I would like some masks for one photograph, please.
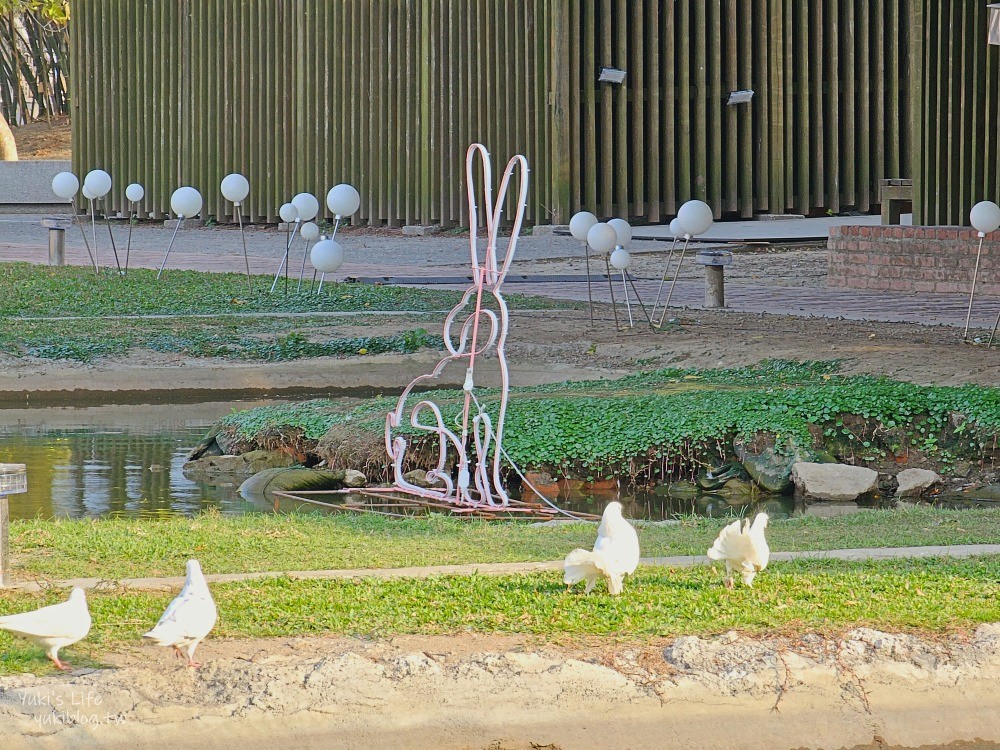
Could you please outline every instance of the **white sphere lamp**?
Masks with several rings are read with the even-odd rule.
[[[300,234],[306,241],[310,242],[316,240],[319,236],[319,228],[317,224],[311,221],[310,221],[303,224],[300,230]]]
[[[587,242],[590,248],[594,249],[597,253],[610,253],[616,247],[618,236],[614,228],[607,223],[603,223],[599,222],[592,226],[587,234]]]
[[[623,270],[628,268],[631,259],[628,251],[622,247],[618,247],[611,253],[610,260],[611,266],[618,270]]]
[[[569,228],[571,235],[580,242],[586,242],[588,233],[592,226],[598,223],[598,219],[593,213],[586,211],[582,211],[577,213],[570,219]]]
[[[340,217],[350,216],[357,212],[360,206],[360,195],[354,187],[348,184],[344,183],[335,186],[328,192],[326,201],[329,209],[335,216]]]
[[[60,172],[53,177],[52,186],[53,192],[59,197],[66,200],[72,199],[80,189],[80,184],[78,178],[71,172]]]
[[[105,170],[96,169],[89,172],[84,179],[84,186],[88,188],[95,198],[103,198],[111,190],[112,184],[112,178]]]
[[[980,237],[995,231],[1000,227],[1000,206],[991,201],[981,201],[973,206],[970,212],[970,222],[977,231]]]
[[[629,245],[632,239],[632,227],[626,220],[618,218],[614,218],[608,221],[608,224],[614,228],[617,236],[617,245],[623,247]]]
[[[684,232],[686,238],[701,235],[709,229],[714,221],[714,217],[711,207],[705,202],[698,200],[690,200],[683,204],[679,209],[677,218]]]
[[[175,190],[171,196],[170,203],[172,211],[180,218],[190,218],[195,216],[201,211],[203,204],[203,200],[199,191],[193,187],[189,186],[182,186]]]
[[[249,183],[246,177],[238,173],[232,173],[223,178],[220,185],[220,189],[222,194],[225,199],[239,206],[247,197],[249,193],[250,187]]]
[[[134,203],[141,201],[144,197],[144,188],[141,184],[135,183],[127,185],[125,192],[126,198],[129,202]]]
[[[320,205],[318,200],[314,195],[307,193],[300,193],[293,197],[291,202],[297,210],[297,216],[300,221],[310,221],[315,218],[319,211]]]
[[[298,217],[298,211],[292,203],[285,203],[279,209],[279,216],[282,221],[286,223],[294,222]]]
[[[85,182],[81,191],[85,199],[89,200],[93,200],[97,197]]]
[[[310,260],[313,266],[320,272],[324,274],[336,272],[342,265],[344,261],[344,251],[342,246],[334,240],[329,239],[325,239],[316,243],[312,249],[310,255]]]
[[[684,237],[684,230],[678,218],[674,218],[669,225],[669,230],[675,239],[680,239]]]

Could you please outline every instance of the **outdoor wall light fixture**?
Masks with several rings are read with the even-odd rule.
[[[738,90],[729,92],[727,98],[727,105],[733,105],[751,103],[754,93],[753,89],[747,89],[745,90]]]
[[[987,4],[988,22],[988,44],[993,45],[1000,45],[1000,3]]]
[[[599,74],[598,82],[604,83],[623,84],[626,76],[626,71],[610,67],[602,67]]]

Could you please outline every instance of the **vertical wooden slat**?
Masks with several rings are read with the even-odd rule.
[[[794,204],[797,211],[804,215],[809,215],[812,204],[810,197],[813,186],[812,181],[813,167],[819,167],[810,163],[810,142],[822,142],[821,131],[817,132],[816,123],[812,120],[814,112],[811,96],[811,77],[810,64],[816,62],[809,57],[812,46],[813,32],[809,22],[809,6],[802,4],[795,4],[794,11],[796,33],[793,42],[795,48],[793,74],[794,92],[799,104],[796,110],[798,120],[797,127],[793,128],[795,144],[795,189],[796,199]]]
[[[706,200],[713,209],[717,219],[721,216],[722,204],[722,153],[723,141],[721,108],[723,100],[722,85],[722,56],[723,52],[722,39],[721,0],[714,0],[708,5],[707,24],[707,49],[706,70],[707,86],[706,90],[707,102],[707,183]]]
[[[647,134],[646,145],[649,159],[647,216],[649,221],[655,223],[661,221],[662,209],[661,176],[661,109],[660,105],[662,97],[661,82],[661,70],[662,60],[660,54],[659,34],[660,18],[660,4],[655,0],[648,3],[645,28],[646,40],[644,58],[648,67],[649,90],[647,112]]]
[[[622,148],[635,154],[635,144],[647,143],[645,129],[646,88],[645,77],[645,52],[644,39],[645,29],[644,2],[634,3],[631,17],[626,19],[623,4],[621,16],[623,26],[627,26],[630,52],[627,70],[632,79],[628,88],[631,93],[631,112],[622,107],[624,117],[630,117],[632,126],[630,135],[622,141]],[[631,204],[631,210],[627,209],[626,216],[648,216],[645,191],[645,174],[646,158],[634,159],[634,168],[629,169],[626,154],[626,179],[631,172],[632,181],[629,187],[631,198],[626,197],[626,202]],[[619,34],[624,43],[624,32],[620,30]]]
[[[677,95],[675,106],[676,118],[675,122],[676,186],[678,202],[682,203],[692,198],[692,163],[690,67],[692,55],[691,3],[687,0],[682,0],[677,6],[675,35],[676,55],[675,59]]]
[[[838,79],[840,64],[839,4],[841,0],[827,0],[825,25],[824,29],[826,57],[824,63],[826,73],[825,108],[825,126],[826,144],[824,152],[826,177],[825,192],[825,204],[834,212],[839,212],[841,203],[840,156],[840,133],[842,128],[839,103],[840,89]]]
[[[756,161],[754,145],[754,122],[763,92],[757,91],[751,104],[741,107],[741,112],[737,115],[739,126],[739,189],[738,202],[740,215],[745,218],[752,217],[756,206],[754,191],[754,165]],[[739,0],[739,17],[738,26],[740,35],[739,42],[739,86],[741,90],[752,89],[756,86],[755,79],[753,29],[754,12],[753,0]]]
[[[693,89],[690,94],[694,100],[691,122],[692,182],[690,193],[693,197],[703,201],[707,199],[708,161],[707,87],[706,2],[695,2],[691,19],[691,30],[693,39],[692,64],[693,70],[691,74]]]
[[[741,113],[746,107],[726,105],[723,114],[725,126],[724,147],[725,158],[722,209],[728,212],[734,212],[738,210],[739,159],[738,124]],[[739,57],[739,46],[737,0],[725,0],[723,61],[724,69],[724,91],[739,90],[739,81],[737,72]]]
[[[678,207],[676,178],[677,164],[677,129],[676,122],[677,110],[675,61],[676,57],[676,44],[675,27],[677,16],[675,3],[669,3],[661,7],[660,37],[663,44],[661,62],[663,73],[662,89],[663,93],[663,121],[661,142],[662,180],[664,211],[668,216],[675,214]]]

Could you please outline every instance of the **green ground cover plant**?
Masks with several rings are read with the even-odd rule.
[[[294,293],[297,280],[292,281],[287,295],[280,284],[274,295],[269,292],[271,277],[257,276],[251,294],[244,275],[168,270],[166,279],[156,280],[156,271],[133,268],[125,279],[110,269],[99,275],[85,267],[50,267],[19,263],[0,263],[0,283],[5,291],[0,301],[0,352],[12,355],[87,362],[104,357],[121,357],[138,348],[193,357],[219,357],[242,360],[277,361],[320,356],[350,356],[388,352],[408,353],[423,348],[442,349],[442,338],[408,322],[398,334],[377,336],[337,335],[332,329],[346,325],[359,326],[387,320],[377,312],[407,312],[431,329],[461,297],[455,291],[335,282],[326,283],[323,295],[314,294],[305,284],[301,293]],[[566,307],[542,298],[513,297],[513,303],[522,308]],[[349,318],[308,317],[308,313],[359,313]],[[296,317],[268,317],[294,313]]]
[[[886,457],[914,453],[936,460],[944,470],[960,455],[987,465],[992,462],[1000,423],[1000,388],[924,386],[872,376],[841,376],[832,371],[837,363],[794,363],[778,361],[749,368],[704,371],[673,369],[645,372],[615,380],[576,382],[513,390],[507,413],[504,445],[511,458],[523,469],[539,469],[579,478],[625,477],[638,482],[695,474],[700,468],[731,459],[734,439],[750,440],[765,434],[778,451],[819,444],[856,463],[875,462]],[[385,412],[395,406],[395,399],[378,398],[349,409],[325,400],[234,413],[223,419],[222,425],[251,447],[276,447],[275,436],[296,435],[299,450],[316,450],[321,457],[341,466],[358,459],[359,434],[379,450]],[[446,421],[455,419],[463,400],[462,391],[436,391],[433,399],[440,404]],[[478,397],[488,410],[497,410],[498,393],[486,390]],[[410,429],[416,456],[433,441]],[[367,470],[383,457],[361,457]]]
[[[602,584],[590,595],[565,590],[558,572],[509,576],[453,576],[424,579],[295,580],[286,578],[211,585],[220,613],[214,637],[257,637],[320,634],[387,637],[398,634],[518,633],[565,640],[589,635],[624,639],[713,634],[735,629],[750,633],[805,631],[833,633],[855,626],[937,632],[968,628],[997,619],[1000,590],[1000,557],[981,557],[967,560],[929,559],[854,563],[814,560],[772,564],[751,589],[740,587],[730,593],[721,584],[721,571],[707,566],[683,569],[643,568],[627,579],[623,595],[611,599]],[[64,651],[63,658],[80,664],[80,657],[97,664],[109,650],[138,644],[141,634],[154,623],[175,593],[109,590],[89,595],[94,627],[86,640]],[[52,671],[41,652],[0,633],[0,669],[1,673]],[[0,612],[20,611],[63,599],[64,590],[37,595],[0,591]],[[213,658],[211,637],[198,652],[204,660]]]

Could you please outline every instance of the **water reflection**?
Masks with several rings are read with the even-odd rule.
[[[216,402],[179,406],[116,406],[81,408],[60,408],[0,411],[0,461],[27,464],[28,492],[9,497],[12,518],[79,518],[115,515],[134,516],[191,515],[213,507],[225,514],[242,514],[249,509],[230,487],[209,487],[184,478],[181,468],[187,453],[217,419],[235,408],[247,408],[272,402]]]

